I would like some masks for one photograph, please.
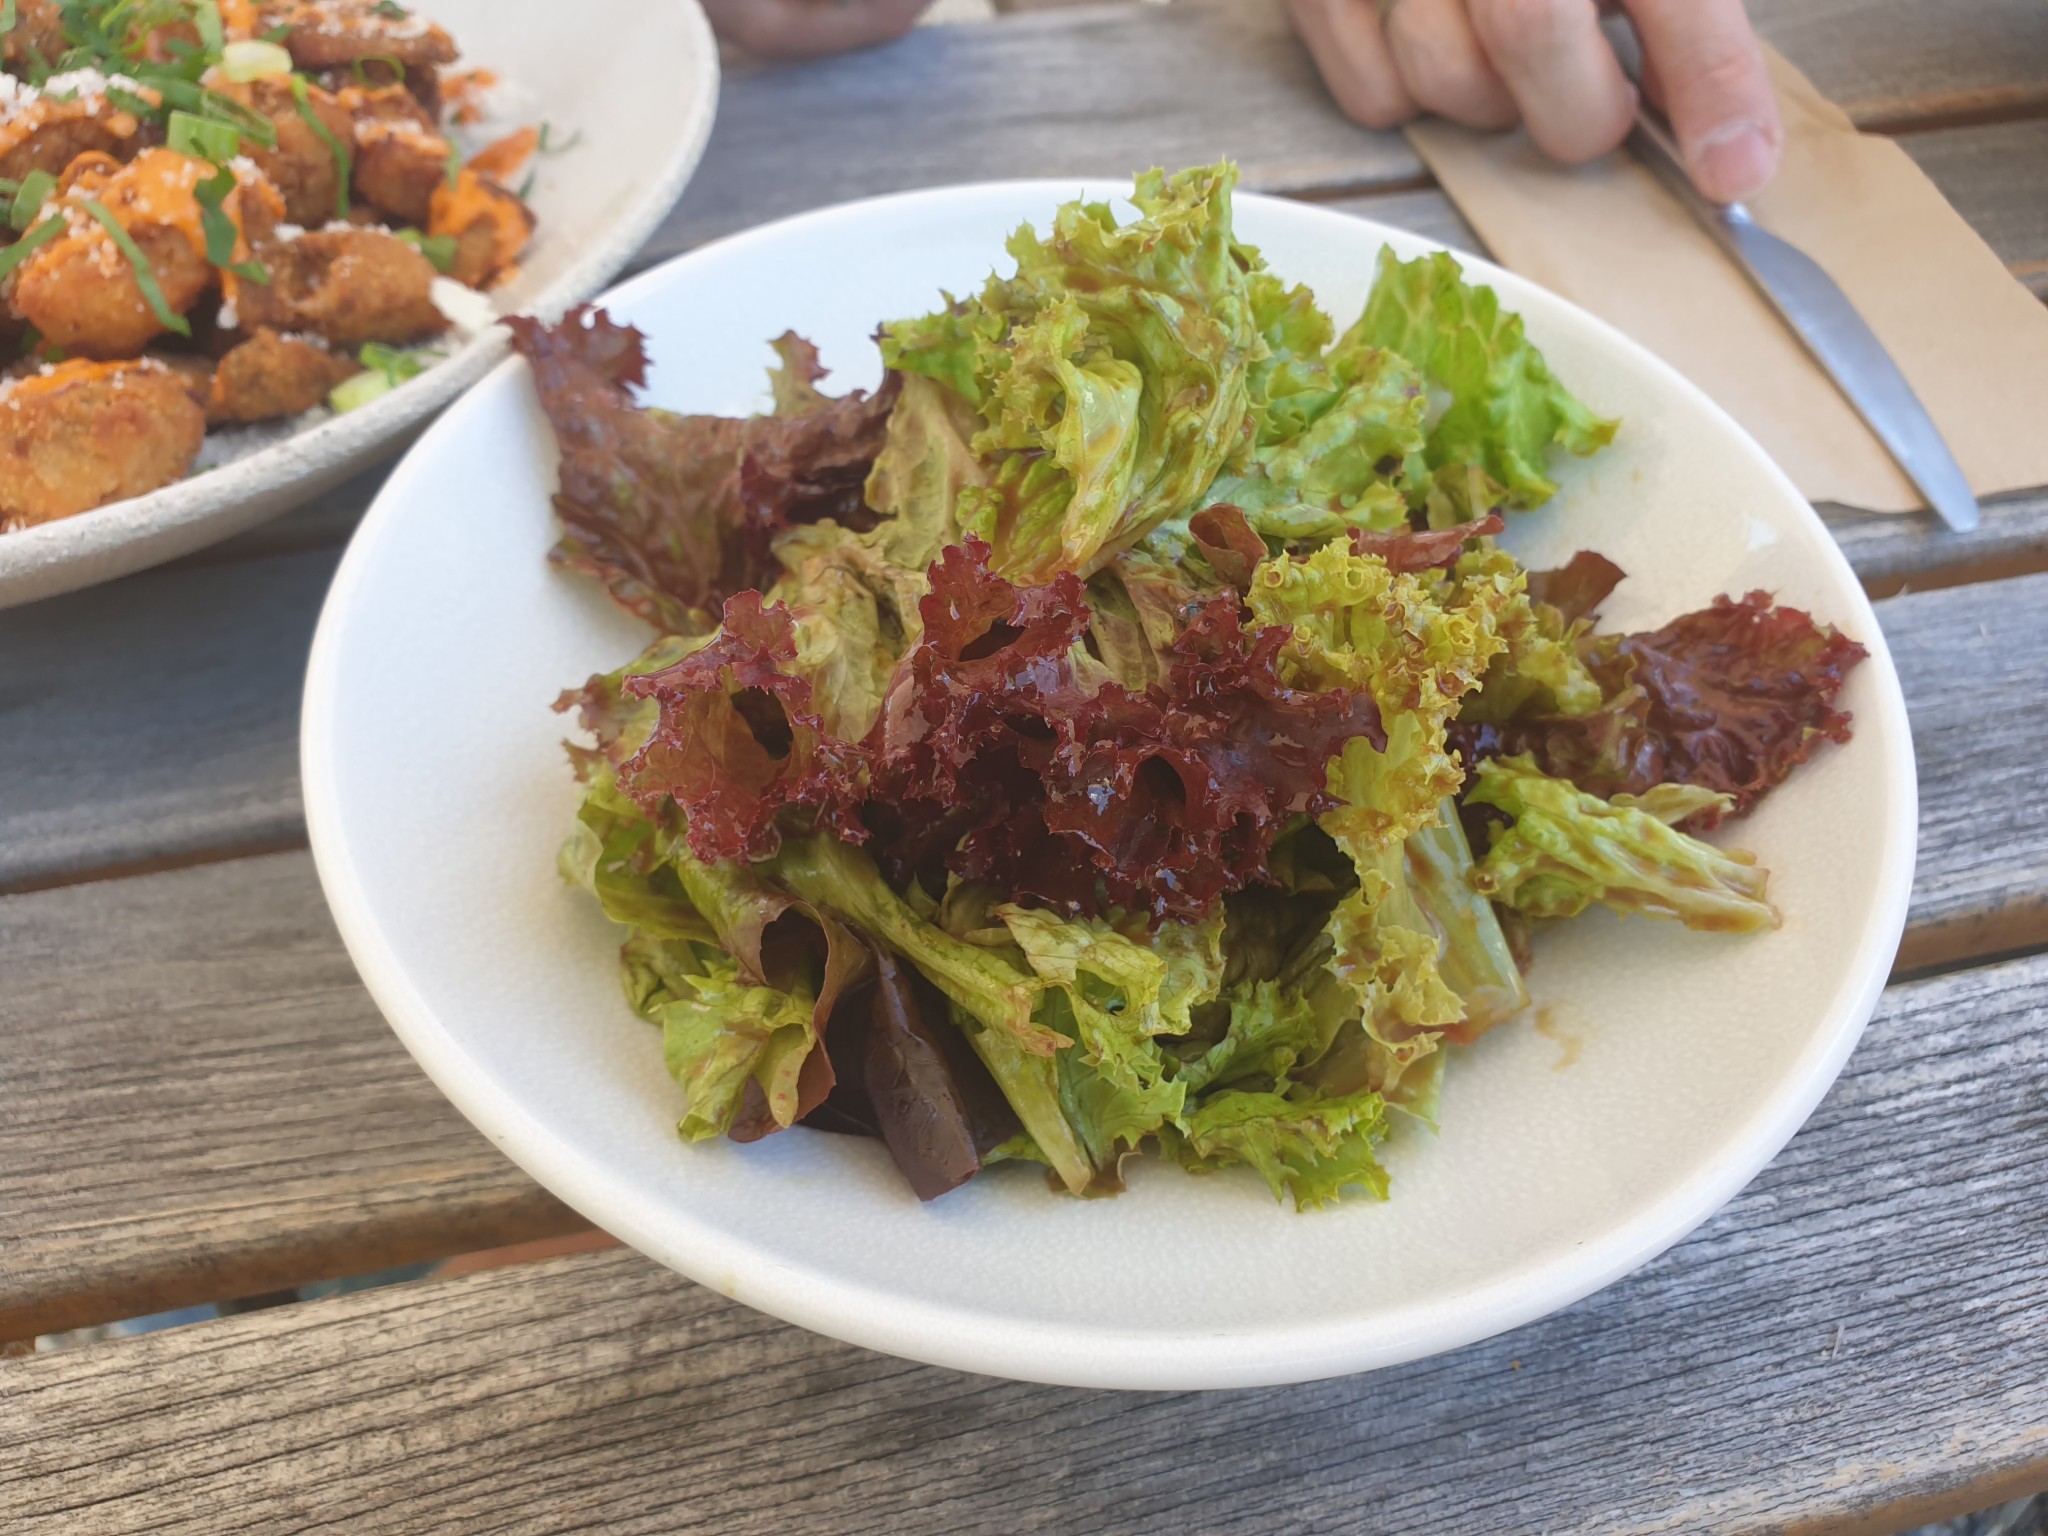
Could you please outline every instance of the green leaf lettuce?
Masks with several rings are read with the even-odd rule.
[[[1571,917],[1597,902],[1621,912],[1677,919],[1692,928],[1726,932],[1752,932],[1778,926],[1778,914],[1765,898],[1767,875],[1747,852],[1720,849],[1676,830],[1676,824],[1706,808],[1727,805],[1727,796],[1691,786],[1665,784],[1638,796],[1621,794],[1608,801],[1537,771],[1530,756],[1491,759],[1480,766],[1468,799],[1504,811],[1513,824],[1497,832],[1473,879],[1476,889],[1533,917]]]

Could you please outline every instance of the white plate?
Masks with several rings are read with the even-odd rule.
[[[1554,505],[1516,520],[1509,542],[1534,565],[1595,547],[1632,573],[1606,609],[1614,628],[1654,626],[1728,591],[1764,587],[1846,629],[1872,652],[1846,689],[1856,739],[1818,756],[1729,836],[1763,855],[1785,927],[1737,940],[1599,913],[1544,935],[1530,982],[1542,1018],[1501,1028],[1450,1064],[1439,1135],[1404,1130],[1392,1140],[1393,1199],[1298,1216],[1248,1174],[1199,1178],[1146,1162],[1119,1199],[1086,1202],[1050,1195],[1033,1169],[997,1169],[930,1206],[916,1202],[878,1144],[796,1130],[751,1146],[678,1142],[679,1093],[663,1071],[657,1032],[630,1014],[618,991],[615,929],[552,868],[576,801],[548,704],[558,689],[629,658],[647,637],[591,584],[548,567],[555,450],[521,362],[503,366],[433,428],[388,482],[346,555],[315,638],[303,723],[303,772],[312,846],[343,937],[377,1001],[433,1080],[512,1158],[596,1223],[694,1279],[767,1312],[859,1344],[965,1370],[1097,1387],[1198,1388],[1303,1380],[1409,1361],[1534,1319],[1627,1274],[1732,1197],[1794,1133],[1838,1072],[1881,991],[1906,913],[1916,826],[1914,767],[1899,686],[1870,605],[1826,531],[1780,470],[1703,394],[1619,333],[1507,272],[1467,259],[1517,309],[1561,376],[1597,409],[1626,417],[1611,452],[1564,466]],[[937,190],[851,204],[770,225],[674,261],[615,290],[608,307],[650,333],[655,401],[735,414],[766,407],[764,339],[792,326],[817,340],[840,388],[877,381],[873,326],[977,285],[1010,229],[1092,186],[1046,181]],[[1238,203],[1242,234],[1344,321],[1360,309],[1381,241],[1408,255],[1432,248],[1412,235],[1311,206],[1246,195]]]
[[[506,82],[505,101],[519,103],[519,122],[548,122],[559,136],[582,135],[567,152],[536,159],[536,233],[515,279],[492,294],[503,311],[553,315],[596,292],[644,244],[677,199],[703,152],[715,112],[719,77],[716,46],[697,0],[421,0],[420,11],[447,29],[463,52],[461,68],[489,67]],[[31,601],[133,572],[206,546],[301,504],[382,456],[506,356],[508,346],[502,326],[456,348],[446,361],[368,406],[296,431],[268,422],[247,431],[272,444],[148,494],[14,533],[0,534],[0,608]]]

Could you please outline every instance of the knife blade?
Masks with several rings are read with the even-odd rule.
[[[1790,243],[1762,228],[1742,203],[1715,204],[1693,186],[1676,139],[1662,116],[1641,92],[1641,48],[1633,29],[1623,17],[1611,16],[1603,24],[1626,74],[1638,85],[1640,106],[1628,146],[1731,257],[1833,381],[1895,461],[1952,530],[1975,530],[1981,517],[1978,503],[1941,433],[1885,347],[1826,270]]]

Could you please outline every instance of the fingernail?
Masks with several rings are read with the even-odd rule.
[[[1729,202],[1748,197],[1763,187],[1775,173],[1781,153],[1777,135],[1753,120],[1739,119],[1718,125],[1692,144],[1687,165],[1699,190],[1718,201]]]

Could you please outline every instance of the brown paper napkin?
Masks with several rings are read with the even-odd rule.
[[[1926,504],[1829,380],[1739,270],[1645,168],[1624,152],[1573,170],[1545,161],[1522,132],[1495,136],[1431,120],[1411,127],[1410,138],[1452,199],[1501,262],[1606,319],[1679,368],[1717,400],[1778,460],[1809,499],[1883,511],[1915,510]],[[1790,64],[1771,53],[1787,133],[1783,166],[1775,181],[1748,206],[1763,226],[1798,246],[1832,275],[1892,354],[1927,407],[1979,496],[2048,484],[2048,309],[2017,282],[1902,149],[1885,139],[1863,135]]]

